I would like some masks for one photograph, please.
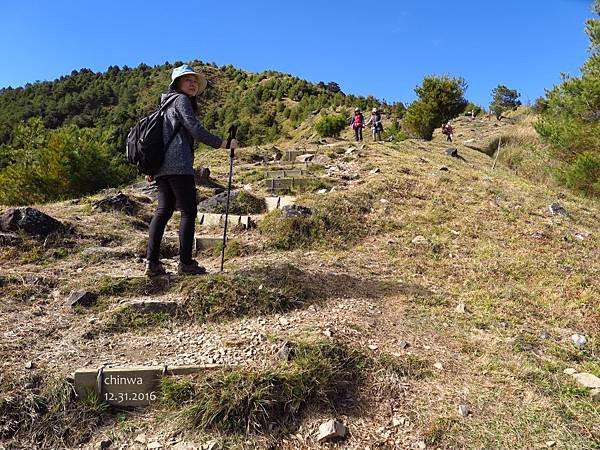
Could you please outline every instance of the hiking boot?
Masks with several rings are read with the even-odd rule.
[[[203,266],[199,265],[197,261],[193,260],[190,264],[186,264],[179,262],[178,267],[178,273],[182,275],[202,275],[207,273],[206,269]]]
[[[163,265],[159,262],[147,261],[145,271],[145,275],[148,277],[155,277],[161,275],[163,275],[167,273]]]

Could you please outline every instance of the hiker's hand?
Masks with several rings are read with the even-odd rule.
[[[145,176],[146,181],[149,182],[149,183],[154,181],[154,177],[150,175],[146,175],[148,176]]]

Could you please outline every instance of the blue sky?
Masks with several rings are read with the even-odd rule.
[[[0,87],[19,86],[38,80],[50,80],[84,67],[103,72],[111,65],[134,67],[143,62],[150,65],[196,59],[221,65],[228,64],[254,72],[271,69],[293,74],[311,81],[337,81],[344,92],[408,103],[414,99],[414,89],[427,74],[445,74],[464,77],[468,83],[467,98],[485,106],[489,103],[491,90],[500,83],[520,91],[524,102],[534,100],[559,81],[561,72],[575,75],[587,56],[588,41],[584,31],[585,20],[591,16],[592,0],[420,0],[345,1],[331,0],[276,1],[270,0],[208,2],[203,0],[190,0],[180,3],[151,0],[37,0],[19,1],[5,0],[0,3],[0,55]]]

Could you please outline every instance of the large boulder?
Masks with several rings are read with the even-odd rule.
[[[6,232],[24,232],[32,236],[41,237],[45,237],[54,232],[64,231],[66,228],[61,222],[38,210],[28,207],[18,207],[5,210],[0,216],[0,230]]]
[[[287,205],[281,208],[283,218],[302,217],[310,217],[312,214],[312,210],[308,207],[297,205]]]
[[[109,196],[94,203],[92,208],[107,212],[108,211],[118,211],[123,212],[128,215],[135,215],[139,208],[139,204],[120,191],[117,195]]]

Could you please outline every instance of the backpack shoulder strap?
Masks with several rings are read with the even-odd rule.
[[[160,104],[159,111],[161,111],[163,110],[183,94],[175,94],[166,99],[165,101]]]
[[[174,139],[181,130],[182,126],[182,125],[179,121],[175,126],[173,132],[173,133],[167,142],[165,146],[165,149],[169,148],[169,147]],[[162,111],[174,101],[178,98],[184,94],[177,94],[171,96],[163,102],[160,106],[159,111]]]

